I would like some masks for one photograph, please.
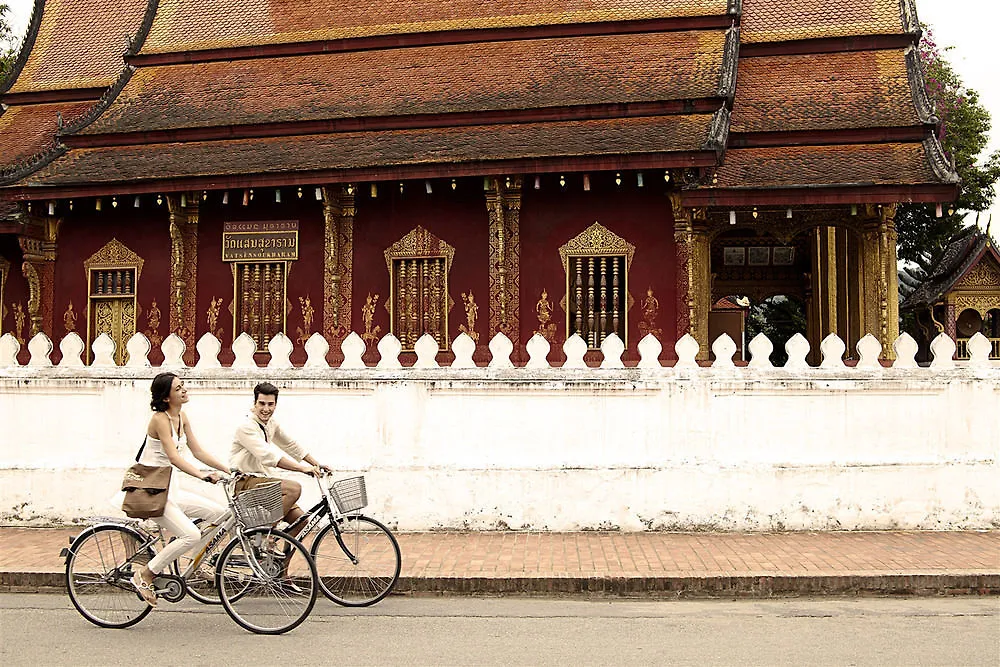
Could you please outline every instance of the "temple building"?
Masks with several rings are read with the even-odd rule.
[[[625,362],[638,360],[637,343],[648,334],[661,339],[665,364],[674,358],[673,342],[689,331],[709,356],[709,332],[743,325],[739,305],[780,295],[802,303],[814,351],[826,335],[837,332],[851,350],[867,332],[877,336],[888,358],[898,333],[895,209],[901,201],[936,205],[956,199],[959,179],[936,137],[938,120],[927,96],[917,49],[920,29],[913,0],[552,0],[359,3],[261,0],[36,0],[27,35],[9,78],[0,87],[0,330],[24,342],[39,331],[57,340],[74,331],[88,343],[107,332],[123,361],[127,339],[141,331],[156,345],[173,332],[184,339],[191,364],[199,337],[212,332],[227,348],[242,331],[255,339],[263,362],[267,343],[279,331],[293,339],[299,363],[305,341],[316,331],[329,339],[333,361],[345,336],[355,330],[370,346],[390,332],[409,350],[424,332],[434,335],[443,350],[462,332],[476,340],[482,358],[489,340],[502,331],[515,345],[515,360],[526,360],[524,345],[536,333],[552,342],[555,362],[567,337],[578,332],[594,350],[613,332],[626,343]]]

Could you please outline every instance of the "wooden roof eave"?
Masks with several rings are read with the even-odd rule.
[[[774,188],[711,188],[686,190],[682,194],[682,205],[689,208],[714,207],[819,205],[881,204],[902,202],[915,203],[941,203],[954,201],[959,195],[959,185],[955,183],[900,185],[883,185],[858,183],[854,184],[809,185]]]
[[[206,176],[97,183],[64,184],[51,186],[22,181],[0,189],[0,198],[18,201],[41,201],[82,197],[128,195],[199,190],[218,190],[275,187],[318,186],[334,183],[373,182],[513,174],[539,174],[569,172],[587,172],[698,167],[713,167],[717,165],[717,156],[714,150],[661,153],[520,159],[433,164],[376,166],[359,169],[350,169],[216,176]]]

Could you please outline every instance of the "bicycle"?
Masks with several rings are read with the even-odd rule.
[[[383,599],[391,592],[398,580],[401,568],[401,555],[397,540],[387,526],[372,518],[359,513],[368,504],[364,476],[359,476],[332,482],[328,488],[320,477],[316,477],[321,495],[320,501],[284,530],[297,535],[301,542],[316,529],[320,530],[310,546],[310,553],[316,565],[320,589],[328,599],[343,606],[362,607],[373,605]],[[324,472],[323,479],[330,477]],[[300,531],[295,528],[304,525]]]
[[[233,497],[230,487],[243,476],[238,473],[223,482],[229,509],[217,523],[207,527],[183,571],[176,565],[172,574],[161,573],[153,580],[158,598],[174,603],[181,601],[187,593],[201,602],[215,603],[211,589],[195,588],[204,576],[206,564],[214,562],[214,592],[230,617],[244,629],[260,634],[280,634],[294,629],[310,614],[317,596],[318,576],[312,557],[301,542],[272,526],[282,515],[280,484],[261,485]],[[103,628],[124,628],[135,625],[153,610],[132,586],[133,566],[147,563],[155,554],[155,544],[166,544],[161,528],[147,528],[138,519],[102,519],[81,532],[63,553],[66,559],[65,573],[68,593],[75,608],[89,621]],[[215,558],[212,554],[228,533],[234,536]]]

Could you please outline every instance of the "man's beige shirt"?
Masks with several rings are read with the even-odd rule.
[[[266,477],[270,476],[285,453],[296,461],[301,461],[309,454],[287,434],[272,417],[265,425],[252,412],[237,429],[234,436],[229,461],[231,467],[245,473]]]

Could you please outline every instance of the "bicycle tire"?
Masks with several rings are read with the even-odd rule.
[[[98,626],[108,628],[126,628],[136,624],[153,611],[133,587],[130,581],[133,571],[132,562],[148,563],[155,553],[150,546],[137,559],[129,560],[147,540],[142,534],[126,526],[102,525],[85,529],[72,543],[66,562],[65,572],[67,591],[74,606],[85,619]]]
[[[317,600],[318,578],[312,557],[302,543],[284,532],[267,527],[245,531],[241,536],[231,541],[222,552],[216,572],[217,586],[223,606],[234,621],[246,630],[259,634],[277,635],[290,631],[302,623],[308,616]]]
[[[363,607],[372,605],[383,599],[392,591],[398,580],[401,568],[401,555],[397,540],[388,528],[376,520],[363,515],[344,516],[338,519],[343,545],[337,540],[336,529],[332,523],[326,526],[312,544],[312,555],[317,567],[320,589],[327,598],[340,605],[350,607]],[[350,558],[344,547],[354,556],[354,561]]]

